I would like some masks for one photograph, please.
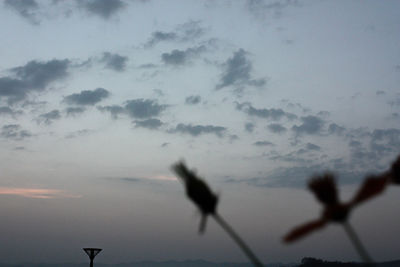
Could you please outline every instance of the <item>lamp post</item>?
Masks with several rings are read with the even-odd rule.
[[[83,248],[83,249],[89,257],[90,259],[90,267],[93,267],[93,260],[95,257],[102,249],[98,248]]]

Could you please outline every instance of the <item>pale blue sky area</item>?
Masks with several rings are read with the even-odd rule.
[[[290,246],[281,244],[281,238],[292,226],[318,216],[319,207],[305,187],[307,179],[312,175],[329,169],[337,173],[344,197],[351,196],[364,174],[385,171],[400,151],[400,1],[273,1],[251,0],[232,1],[92,0],[73,1],[5,0],[0,3],[0,178],[0,262],[77,262],[87,260],[80,248],[94,245],[104,248],[98,260],[104,262],[123,262],[140,260],[201,259],[224,261],[245,261],[244,256],[211,221],[204,237],[197,235],[198,216],[195,207],[185,199],[183,189],[170,170],[170,165],[182,158],[200,173],[220,195],[220,210],[266,262],[296,262],[306,255],[336,260],[358,260],[357,256],[340,227],[332,226]],[[400,200],[399,188],[392,188],[381,198],[360,208],[351,218],[374,257],[380,261],[398,258],[398,208],[394,204]]]

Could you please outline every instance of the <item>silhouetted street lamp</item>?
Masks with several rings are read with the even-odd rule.
[[[86,252],[90,259],[90,267],[93,267],[93,260],[95,257],[102,249],[98,248],[84,248],[82,249]]]

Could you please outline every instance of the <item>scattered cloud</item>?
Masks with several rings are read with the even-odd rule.
[[[39,24],[39,22],[36,16],[36,12],[38,9],[38,3],[34,0],[4,0],[4,5],[9,8],[16,12],[25,19],[29,21],[30,23],[35,24]]]
[[[340,126],[335,123],[331,123],[328,128],[328,132],[331,134],[333,134],[342,135],[345,131],[346,129],[344,127]]]
[[[2,126],[0,134],[0,137],[7,139],[18,140],[22,140],[26,138],[32,137],[32,135],[29,131],[25,130],[22,130],[20,125],[16,124],[10,124]]]
[[[306,149],[310,151],[321,151],[321,147],[312,143],[307,143],[306,145]]]
[[[288,113],[281,109],[277,109],[273,108],[269,109],[262,108],[264,109],[258,109],[252,106],[252,104],[248,102],[243,102],[245,103],[236,103],[236,109],[244,112],[250,116],[252,116],[262,118],[275,120],[279,120],[284,117],[286,117],[289,119],[293,119],[294,114]]]
[[[78,198],[82,197],[80,195],[72,194],[66,192],[61,190],[53,189],[49,189],[27,188],[5,187],[0,187],[0,195],[5,195],[18,196],[27,198],[42,199],[66,198]]]
[[[65,109],[65,111],[68,117],[69,116],[74,116],[72,117],[79,115],[83,113],[86,109],[82,107],[69,107]]]
[[[161,112],[168,106],[158,104],[156,100],[148,99],[137,99],[133,100],[128,100],[125,105],[125,109],[129,115],[133,118],[143,119],[158,116],[162,113]]]
[[[372,132],[371,137],[370,147],[374,152],[380,154],[378,155],[382,155],[385,153],[391,153],[400,151],[400,129],[390,128],[388,129],[377,129]]]
[[[68,96],[64,97],[64,102],[71,105],[83,105],[81,106],[88,105],[94,105],[106,98],[109,97],[110,93],[106,89],[102,88],[98,88],[94,90],[86,90],[82,91],[79,93],[72,94]]]
[[[76,138],[78,137],[87,135],[92,133],[95,131],[88,129],[84,129],[80,130],[68,133],[65,137],[65,138],[69,139]]]
[[[219,137],[222,137],[226,131],[225,127],[209,125],[199,125],[185,124],[181,123],[177,125],[175,129],[170,130],[169,132],[174,133],[179,133],[188,134],[196,137],[200,135],[207,134],[214,134]]]
[[[255,146],[275,146],[272,142],[266,141],[258,141],[252,144]]]
[[[38,123],[42,123],[49,124],[53,123],[54,120],[59,120],[61,118],[61,114],[60,114],[59,110],[53,110],[51,111],[46,113],[40,114],[37,120]]]
[[[135,127],[140,127],[150,129],[152,130],[157,129],[163,125],[163,123],[158,119],[150,118],[152,119],[148,119],[139,121],[137,120],[132,122],[135,124]]]
[[[102,111],[103,112],[109,112],[111,115],[113,119],[117,119],[119,115],[127,113],[124,107],[117,105],[112,105],[110,106],[97,106],[98,110]]]
[[[312,177],[317,174],[323,173],[330,169],[336,170],[338,169],[333,168],[335,161],[329,162],[317,165],[309,165],[285,167],[276,168],[264,176],[238,179],[229,179],[225,181],[228,183],[243,183],[249,185],[258,187],[279,188],[305,188],[307,185],[307,181]],[[359,183],[365,175],[366,175],[372,172],[368,169],[364,169],[363,171],[354,171],[348,168],[344,168],[334,173],[338,176],[338,181],[342,184],[352,184]]]
[[[189,21],[176,27],[175,31],[170,31],[166,32],[162,31],[156,31],[152,33],[151,37],[144,46],[151,47],[161,42],[183,42],[192,41],[198,38],[204,34],[205,30],[200,25],[200,21]]]
[[[251,74],[253,67],[252,63],[247,57],[248,53],[243,49],[239,49],[238,51],[234,52],[233,56],[230,58],[223,64],[224,70],[220,78],[220,83],[215,86],[217,90],[230,86],[234,86],[239,89],[244,86],[248,86],[263,87],[266,83],[266,79],[262,78],[258,79],[252,79]]]
[[[0,116],[5,115],[12,116],[10,117],[15,117],[15,116],[23,114],[23,111],[19,110],[16,111],[7,106],[1,106],[0,109]]]
[[[151,37],[147,43],[146,42],[146,46],[153,46],[156,44],[160,42],[167,41],[174,41],[178,40],[178,36],[177,33],[173,32],[169,32],[155,31],[157,32],[153,32]]]
[[[58,60],[54,59],[46,62],[31,61],[23,66],[13,68],[9,71],[14,75],[12,76],[0,77],[0,97],[4,97],[8,98],[9,102],[15,102],[25,100],[31,91],[44,91],[48,85],[53,82],[64,78],[68,75],[67,71],[70,63],[69,60]]]
[[[303,123],[299,126],[295,125],[292,128],[296,135],[309,134],[319,134],[322,130],[323,126],[325,122],[320,118],[319,117],[310,115],[310,116],[301,117],[301,119]]]
[[[195,21],[191,20],[187,22],[177,26],[177,31],[179,34],[181,42],[182,41],[191,41],[196,39],[200,37],[205,33],[205,29],[199,25],[202,23],[199,21]]]
[[[376,95],[379,96],[387,94],[386,93],[386,92],[382,90],[378,90],[377,92],[376,90]]]
[[[273,124],[269,124],[267,127],[271,132],[279,134],[286,132],[288,130],[285,127],[280,124],[276,123],[271,123]]]
[[[253,0],[247,0],[246,3],[247,8],[250,12],[252,14],[255,16],[260,18],[264,18],[272,13],[275,17],[281,17],[284,9],[285,9],[291,6],[297,6],[299,1],[295,0],[275,1]]]
[[[186,104],[193,105],[197,104],[201,102],[201,96],[197,95],[194,95],[186,97],[185,102]]]
[[[163,53],[161,56],[162,61],[166,64],[168,65],[177,66],[183,65],[189,62],[193,58],[206,51],[206,47],[203,45],[200,46],[192,48],[188,48],[185,50],[181,50],[175,49],[173,50],[169,53]]]
[[[108,19],[119,12],[121,10],[122,10],[125,5],[124,1],[118,0],[80,0],[76,2],[78,2],[79,6],[85,10],[89,13],[100,17],[104,19]]]
[[[159,116],[167,107],[167,105],[158,104],[157,100],[151,99],[132,99],[134,100],[129,100],[125,102],[123,106],[118,105],[106,106],[99,106],[97,107],[100,111],[105,112],[109,112],[114,119],[118,119],[119,115],[126,114],[132,118],[139,119],[147,119]]]
[[[119,55],[120,54],[105,52],[102,57],[101,62],[105,63],[106,68],[111,69],[118,72],[121,72],[125,70],[127,61],[128,61],[128,57]]]
[[[250,122],[246,122],[248,123],[245,123],[245,130],[250,133],[252,133],[254,130],[255,126],[256,125]]]

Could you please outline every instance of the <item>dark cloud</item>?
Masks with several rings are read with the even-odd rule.
[[[287,162],[293,164],[301,164],[303,165],[312,163],[312,160],[308,158],[301,157],[301,155],[307,152],[304,148],[299,150],[295,151],[285,154],[281,154],[276,151],[272,151],[268,153],[264,153],[263,156],[267,157],[269,159],[274,161],[278,161]]]
[[[198,136],[204,134],[214,134],[219,137],[222,137],[225,132],[226,132],[226,128],[225,127],[209,125],[201,125],[183,124],[181,123],[177,125],[175,129],[170,130],[169,132],[174,133],[181,133],[188,134],[194,136]]]
[[[17,140],[21,140],[32,136],[33,135],[29,132],[30,131],[22,130],[20,125],[16,124],[10,124],[2,126],[0,134],[0,137],[8,139]]]
[[[90,13],[101,17],[104,19],[108,19],[112,16],[114,15],[122,9],[125,5],[124,1],[118,0],[79,0],[78,2],[80,6]]]
[[[153,119],[148,119],[139,121],[137,120],[133,122],[135,125],[135,127],[140,127],[150,129],[152,130],[157,129],[164,124],[158,119],[151,118]]]
[[[333,134],[342,135],[345,131],[346,129],[344,127],[340,126],[335,123],[331,123],[328,128],[328,132],[331,134]]]
[[[162,42],[172,41],[177,42],[182,42],[191,41],[196,39],[203,35],[205,31],[200,25],[200,21],[189,21],[189,22],[182,24],[177,27],[175,31],[171,31],[167,32],[159,31],[153,32],[151,37],[145,45],[146,46],[150,47]]]
[[[108,52],[104,52],[101,60],[104,64],[105,63],[106,68],[112,69],[112,70],[116,71],[121,72],[125,70],[127,61],[128,61],[128,57],[119,55],[120,54],[113,54]]]
[[[70,63],[68,59],[62,60],[58,60],[55,59],[45,62],[32,61],[28,62],[25,66],[17,67],[10,70],[21,80],[28,84],[26,85],[33,88],[44,88],[50,83],[56,80],[61,79],[67,76],[67,70]]]
[[[200,26],[201,22],[199,21],[190,21],[185,23],[178,26],[177,29],[178,34],[179,32],[180,40],[183,41],[190,41],[196,39],[200,37],[205,33],[205,29]]]
[[[292,128],[296,135],[307,134],[319,134],[321,131],[325,122],[320,118],[319,117],[310,115],[310,116],[301,117],[302,122],[303,122],[300,126],[294,125]]]
[[[69,107],[65,109],[65,111],[68,117],[69,116],[76,116],[83,113],[85,110],[85,108],[81,107]]]
[[[78,137],[87,135],[94,132],[95,131],[87,129],[83,129],[81,130],[77,130],[79,131],[72,132],[66,135],[65,138],[69,139],[76,138]]]
[[[176,66],[183,65],[187,63],[193,58],[206,51],[206,47],[203,45],[200,46],[186,49],[187,50],[181,50],[175,49],[169,53],[163,53],[161,56],[162,61],[166,64]]]
[[[126,114],[132,118],[139,119],[147,119],[159,116],[167,107],[167,105],[163,105],[159,104],[156,100],[150,99],[135,99],[133,100],[129,100],[125,102],[123,106],[118,105],[106,106],[99,106],[97,107],[100,111],[105,112],[109,112],[115,120],[119,115]]]
[[[110,106],[99,106],[97,107],[100,111],[105,112],[109,112],[111,115],[113,119],[117,119],[119,115],[127,113],[124,107],[117,105],[112,105]]]
[[[285,127],[280,124],[276,123],[271,123],[273,124],[269,124],[267,127],[271,132],[279,134],[286,132],[288,130]]]
[[[260,79],[252,79],[251,74],[253,67],[251,61],[247,57],[247,53],[243,49],[239,49],[239,50],[235,52],[233,56],[227,60],[224,64],[224,71],[221,76],[220,83],[216,87],[217,90],[225,87],[232,86],[239,88],[243,87],[248,85],[258,87],[262,87],[266,84],[266,80],[264,78]]]
[[[161,145],[162,149],[163,148],[167,147],[170,143],[166,142],[162,144]]]
[[[24,100],[31,91],[44,91],[48,85],[53,82],[64,78],[68,75],[67,71],[70,63],[69,60],[54,60],[56,59],[45,62],[31,61],[26,64],[26,65],[14,68],[9,71],[14,75],[12,76],[0,77],[0,98],[4,97],[8,98],[9,102],[14,102]]]
[[[378,96],[387,94],[386,93],[386,92],[382,90],[378,90],[377,92],[376,90],[376,95]]]
[[[274,146],[274,144],[268,141],[258,141],[252,144],[255,146]]]
[[[307,143],[306,145],[306,149],[310,151],[321,151],[321,147],[312,143]]]
[[[19,14],[21,16],[26,19],[31,23],[34,24],[38,24],[39,22],[36,17],[36,10],[37,12],[39,6],[35,0],[5,0],[4,3],[5,6],[13,10]]]
[[[158,104],[156,100],[146,99],[137,99],[133,100],[128,100],[125,105],[125,109],[129,115],[133,118],[143,119],[158,116],[162,113],[161,112],[168,106]]]
[[[105,89],[103,88],[98,88],[94,90],[86,90],[82,91],[79,93],[72,94],[68,96],[64,97],[64,102],[71,105],[94,105],[106,98],[111,94]]]
[[[40,114],[37,120],[38,124],[39,123],[51,124],[54,120],[57,120],[61,118],[61,114],[60,114],[59,110],[53,110],[47,113]]]
[[[146,46],[152,46],[160,42],[165,41],[175,41],[178,39],[178,35],[174,32],[169,32],[155,31],[157,32],[153,32],[151,37],[147,43],[146,42]]]
[[[16,111],[7,106],[1,106],[0,109],[0,116],[5,115],[11,116],[12,117],[16,117],[14,116],[19,115],[23,114],[23,111],[20,110]]]
[[[349,146],[352,147],[357,148],[362,146],[362,143],[358,141],[354,140],[352,140],[349,142]]]
[[[277,120],[281,119],[282,117],[286,117],[292,120],[293,114],[285,112],[284,110],[280,109],[270,108],[272,109],[260,109],[254,108],[249,102],[245,102],[240,104],[236,102],[236,109],[240,110],[244,112],[250,116],[254,116],[256,117],[268,119]]]
[[[255,125],[253,123],[249,122],[248,122],[246,123],[245,124],[245,130],[250,133],[252,133],[254,129]]]
[[[193,105],[197,104],[201,102],[201,96],[197,95],[194,95],[186,97],[185,102],[186,104]]]
[[[247,7],[251,14],[255,15],[257,17],[261,18],[265,18],[266,16],[270,16],[271,12],[274,16],[278,17],[282,16],[284,9],[285,9],[291,6],[297,6],[299,1],[295,0],[275,1],[253,0],[247,0],[246,3]]]

